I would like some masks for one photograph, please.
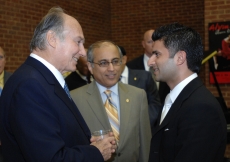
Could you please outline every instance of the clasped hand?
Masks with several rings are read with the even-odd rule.
[[[111,158],[112,154],[113,153],[114,153],[117,147],[115,138],[112,131],[111,133],[110,131],[109,136],[109,137],[102,139],[99,140],[95,137],[91,137],[90,142],[91,140],[91,145],[92,145],[98,148],[100,151],[104,159],[104,161],[106,161]]]

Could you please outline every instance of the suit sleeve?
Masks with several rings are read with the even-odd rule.
[[[150,147],[151,134],[149,118],[148,112],[148,108],[147,99],[145,91],[142,91],[142,96],[140,98],[143,100],[140,100],[141,105],[140,110],[140,131],[139,129],[140,135],[139,134],[140,139],[140,143],[139,154],[140,152],[139,158],[139,162],[148,162]]]
[[[25,159],[25,161],[42,162],[72,161],[79,162],[89,162],[96,161],[100,162],[104,160],[103,159],[99,151],[96,147],[88,145],[74,145],[71,147],[66,147],[65,141],[62,138],[61,133],[63,133],[60,129],[60,122],[54,109],[61,109],[61,107],[53,107],[55,101],[50,100],[49,96],[43,86],[38,82],[34,79],[22,83],[16,90],[13,97],[12,103],[10,107],[11,110],[9,115],[11,116],[10,125],[12,128],[15,140],[16,140]],[[73,130],[76,131],[81,131],[79,130]],[[77,138],[82,138],[80,137],[74,137]]]

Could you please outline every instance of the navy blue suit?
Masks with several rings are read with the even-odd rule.
[[[90,132],[76,105],[69,98],[53,74],[42,63],[31,57],[28,57],[24,64],[19,67],[9,79],[4,87],[2,95],[0,99],[0,120],[3,157],[6,162],[26,162],[46,162],[51,161],[56,162],[60,161],[67,162],[71,161],[78,162],[100,162],[104,161],[102,155],[96,147],[90,145]]]

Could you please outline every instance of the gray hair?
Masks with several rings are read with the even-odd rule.
[[[121,59],[123,55],[122,54],[120,49],[114,42],[107,40],[100,40],[102,41],[98,41],[94,43],[88,48],[87,55],[87,61],[91,63],[92,67],[94,67],[94,65],[92,63],[94,59],[94,54],[93,56],[94,50],[94,49],[99,48],[102,46],[114,45],[117,49]]]
[[[54,7],[49,10],[49,11],[43,18],[40,23],[39,23],[35,29],[33,37],[30,43],[30,50],[31,52],[37,48],[41,50],[45,50],[47,44],[46,35],[49,30],[51,30],[61,39],[63,39],[64,22],[63,15],[65,13],[63,9],[59,7]]]

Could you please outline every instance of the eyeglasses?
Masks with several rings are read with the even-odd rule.
[[[91,62],[89,63],[93,63],[99,65],[101,67],[108,67],[110,63],[114,66],[120,66],[122,62],[121,59],[114,59],[110,62],[105,60],[98,62],[100,63]]]

